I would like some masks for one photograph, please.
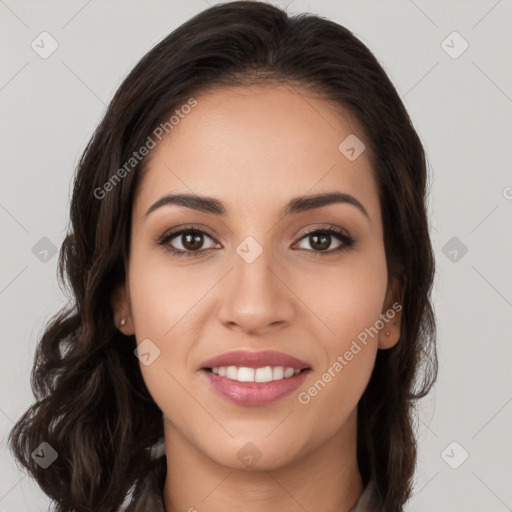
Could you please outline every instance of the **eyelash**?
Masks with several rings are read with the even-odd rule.
[[[342,252],[350,248],[354,245],[355,240],[338,228],[330,226],[322,226],[311,230],[303,234],[298,241],[301,241],[311,235],[318,233],[332,235],[343,243],[337,249],[326,251],[315,251],[302,249],[312,253],[315,256],[324,256]],[[174,256],[182,256],[197,257],[204,253],[215,249],[212,248],[194,251],[184,251],[174,249],[167,243],[181,235],[189,233],[202,234],[214,239],[207,232],[197,228],[189,227],[184,228],[166,233],[156,241],[157,246],[167,245],[166,249]]]

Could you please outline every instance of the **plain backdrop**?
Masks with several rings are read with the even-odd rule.
[[[512,509],[512,388],[511,384],[512,338],[512,229],[511,115],[512,111],[512,4],[511,0],[451,1],[401,0],[393,1],[299,0],[275,3],[293,13],[306,11],[332,19],[353,31],[380,60],[400,94],[425,147],[432,181],[429,208],[437,266],[434,301],[438,323],[439,379],[431,395],[420,404],[418,427],[419,459],[414,496],[406,510],[410,512],[499,512]],[[0,0],[0,158],[0,310],[1,318],[0,455],[0,512],[29,512],[48,509],[49,501],[32,480],[18,469],[6,447],[7,431],[32,402],[30,375],[36,343],[44,323],[67,301],[57,284],[57,253],[67,228],[71,177],[80,155],[123,77],[152,46],[190,17],[214,3],[201,0],[171,1],[44,1]],[[59,45],[50,56],[40,55],[53,47]]]

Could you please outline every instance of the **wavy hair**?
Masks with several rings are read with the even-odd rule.
[[[164,121],[193,95],[221,87],[284,83],[315,94],[355,116],[363,129],[380,198],[388,274],[396,284],[403,310],[400,341],[393,348],[378,351],[374,371],[358,405],[357,459],[364,485],[373,482],[372,511],[397,512],[410,497],[417,455],[415,437],[415,401],[428,393],[437,376],[436,327],[431,298],[435,264],[429,233],[427,210],[427,169],[424,149],[396,89],[371,51],[349,30],[332,21],[307,13],[291,16],[276,6],[264,2],[238,1],[213,5],[187,21],[152,48],[123,80],[77,164],[70,208],[70,227],[59,252],[59,284],[67,289],[70,303],[47,322],[37,345],[30,381],[36,400],[9,433],[9,446],[14,455],[56,505],[57,512],[116,512],[130,492],[139,486],[153,466],[150,450],[163,436],[162,413],[150,395],[141,374],[134,336],[125,337],[114,325],[111,298],[116,287],[124,281],[129,252],[132,206],[136,187],[148,159],[144,157],[100,199],[97,194]],[[44,470],[30,455],[44,441],[59,453],[51,466]]]

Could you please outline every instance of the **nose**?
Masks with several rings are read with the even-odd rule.
[[[264,250],[256,260],[250,263],[247,262],[236,254],[234,258],[234,267],[227,277],[221,293],[222,303],[219,312],[219,320],[228,328],[238,330],[250,335],[263,335],[284,327],[291,323],[295,311],[294,296],[290,287],[291,283],[286,283],[286,278],[280,275],[279,268],[271,259],[270,251]]]

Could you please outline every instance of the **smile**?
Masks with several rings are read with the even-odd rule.
[[[279,400],[300,386],[312,371],[310,363],[284,353],[271,350],[257,351],[243,350],[239,349],[221,354],[215,357],[202,362],[199,370],[211,388],[222,397],[239,405],[250,406],[263,406]]]
[[[256,368],[218,367],[218,373],[214,373],[212,369],[204,368],[200,371],[213,391],[225,399],[240,406],[265,406],[285,397],[301,386],[312,370],[309,368],[300,370],[291,368],[276,367]],[[253,380],[238,380],[241,374],[241,378],[248,378],[251,374],[255,376],[257,370],[263,370],[267,378],[269,374],[268,368],[272,369],[272,376],[275,371],[278,378],[261,382]],[[230,372],[236,373],[236,379],[220,374],[223,368],[227,371],[231,368]],[[289,374],[293,372],[291,376],[284,376]],[[282,373],[283,377],[279,377]]]

